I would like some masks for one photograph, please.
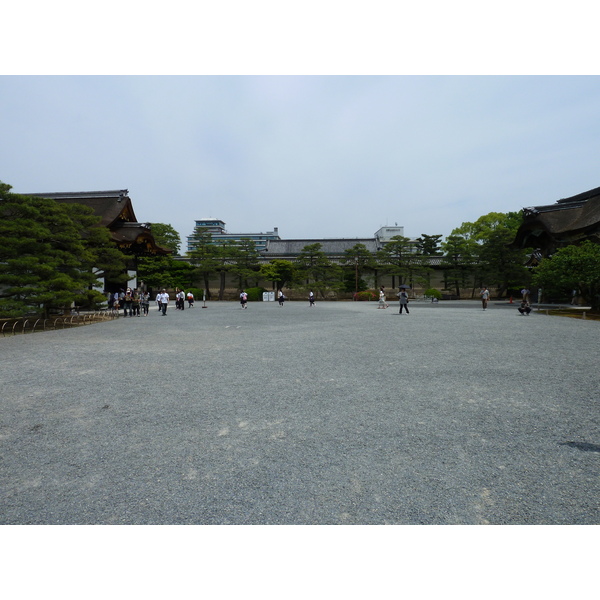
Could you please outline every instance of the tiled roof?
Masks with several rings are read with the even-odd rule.
[[[516,247],[530,247],[541,248],[543,256],[554,251],[557,247],[585,239],[590,239],[600,241],[600,188],[596,188],[568,198],[562,199],[551,205],[536,206],[523,209],[524,220],[519,229],[511,246]]]
[[[73,192],[31,193],[22,195],[53,199],[58,202],[65,203],[81,204],[92,208],[95,215],[101,218],[100,225],[108,228],[114,241],[122,247],[129,247],[135,244],[143,245],[150,254],[170,254],[170,250],[157,245],[151,232],[149,224],[137,222],[131,200],[128,195],[128,189],[117,190],[82,192]]]
[[[128,195],[128,189],[120,190],[85,192],[47,193],[42,193],[22,194],[24,195],[47,198],[66,203],[76,203],[85,205],[93,209],[95,214],[102,218],[100,224],[109,228],[118,220],[125,220],[131,222],[137,222],[131,201]]]
[[[534,226],[538,226],[551,233],[559,233],[582,230],[591,227],[600,226],[600,188],[596,188],[587,192],[568,198],[560,200],[554,204],[532,207],[524,209],[525,221],[523,227],[530,229]]]

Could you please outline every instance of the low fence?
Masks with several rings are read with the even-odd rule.
[[[2,319],[0,321],[0,329],[2,336],[22,334],[53,330],[70,328],[114,319],[119,317],[118,311],[112,311],[104,310],[91,313],[55,316],[45,318],[41,317],[29,317]]]

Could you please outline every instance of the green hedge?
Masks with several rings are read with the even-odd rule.
[[[439,290],[432,288],[430,288],[426,290],[425,289],[424,296],[428,297],[437,298],[435,299],[441,300],[442,298],[442,294]]]
[[[194,295],[194,300],[197,301],[202,301],[203,299],[204,290],[203,290],[199,288],[191,287],[184,290],[186,295],[186,302],[187,300],[187,293],[190,292]]]
[[[267,291],[264,287],[253,287],[244,289],[248,296],[248,301],[262,301],[263,297],[263,293]]]

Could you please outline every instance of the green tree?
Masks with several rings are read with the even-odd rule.
[[[415,245],[418,252],[416,253],[428,256],[438,256],[442,254],[440,247],[440,242],[443,236],[441,234],[437,235],[433,235],[421,234],[421,237],[417,238]]]
[[[172,250],[175,255],[179,255],[181,243],[181,239],[179,233],[170,224],[158,223],[150,223],[152,234],[157,244],[165,248]]]
[[[345,250],[342,262],[344,266],[345,276],[344,280],[345,282],[346,291],[353,291],[355,292],[367,290],[367,286],[362,277],[365,272],[375,270],[376,266],[375,258],[363,243],[357,243],[351,248]]]
[[[325,297],[325,293],[331,291],[339,291],[344,287],[341,278],[342,273],[340,266],[331,262],[327,256],[322,250],[322,243],[317,243],[306,245],[299,254],[296,262],[297,268],[299,287],[306,289],[312,288],[323,297]]]
[[[398,281],[399,285],[406,284],[423,283],[427,281],[426,275],[433,270],[428,266],[427,259],[422,256],[415,253],[413,244],[409,238],[402,236],[393,236],[377,254],[377,260],[382,271],[390,275],[398,277]]]
[[[150,223],[151,231],[156,243],[160,246],[173,251],[174,255],[140,256],[137,261],[139,279],[152,288],[186,289],[192,285],[194,270],[192,266],[186,262],[178,260],[173,256],[178,254],[181,243],[180,235],[170,224],[158,223]]]
[[[442,245],[443,257],[441,265],[444,270],[447,288],[451,286],[460,298],[461,292],[461,288],[467,287],[472,287],[473,279],[477,266],[477,260],[479,247],[474,240],[468,239],[461,235],[449,235]]]
[[[511,244],[522,221],[522,215],[518,212],[501,213],[492,212],[480,217],[476,222],[466,222],[452,231],[451,235],[461,236],[465,239],[474,242],[474,254],[478,267],[475,274],[479,279],[475,284],[498,288],[500,295],[527,283],[529,279],[529,273],[525,265],[528,250],[513,248]]]
[[[123,273],[126,265],[126,258],[114,245],[106,228],[98,226],[101,218],[95,216],[90,208],[77,204],[60,203],[50,199],[24,196],[10,193],[11,186],[0,182],[0,291],[0,313],[6,316],[20,316],[29,312],[46,313],[55,310],[67,310],[73,303],[78,307],[97,308],[106,300],[104,294],[98,290],[99,279],[108,274]]]
[[[242,238],[229,249],[231,257],[231,262],[230,269],[231,273],[238,277],[240,290],[249,286],[248,281],[251,277],[258,278],[259,268],[259,255],[254,241],[248,238]]]
[[[267,263],[265,263],[260,266],[260,275],[262,279],[273,282],[276,286],[276,290],[280,290],[293,281],[296,277],[296,269],[294,265],[291,261],[280,259],[275,259]]]
[[[467,239],[472,239],[479,243],[483,243],[489,238],[491,233],[500,228],[505,229],[509,229],[516,232],[522,222],[522,218],[521,213],[517,212],[502,213],[498,212],[491,212],[480,217],[474,222],[463,222],[460,227],[454,229],[451,233],[453,235],[460,235]]]
[[[221,266],[219,258],[219,247],[213,243],[211,234],[206,227],[196,227],[193,234],[195,239],[196,244],[194,249],[188,253],[190,263],[194,268],[194,275],[203,281],[207,299],[211,300],[210,281],[218,273]]]
[[[485,243],[481,245],[479,256],[480,266],[483,276],[489,285],[497,287],[499,295],[508,294],[512,290],[517,290],[530,281],[530,273],[525,265],[527,254],[526,250],[510,247],[511,243],[514,239],[516,231],[508,228],[499,228],[491,233]]]
[[[215,251],[214,260],[216,264],[216,268],[219,278],[219,292],[218,296],[219,300],[223,300],[226,283],[227,274],[232,270],[232,266],[235,262],[239,253],[236,242],[228,240],[223,243],[215,245],[214,253]]]
[[[578,290],[585,302],[591,305],[593,311],[600,311],[600,244],[587,240],[579,245],[571,245],[558,250],[551,258],[544,258],[536,268],[533,277],[533,284],[537,287],[541,287],[547,294],[565,297],[569,297],[572,290]]]

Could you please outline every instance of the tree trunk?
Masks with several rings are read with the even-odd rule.
[[[218,298],[221,302],[224,298],[224,292],[226,280],[226,273],[223,269],[220,273],[220,284]]]

